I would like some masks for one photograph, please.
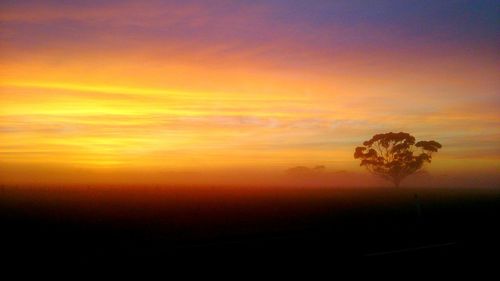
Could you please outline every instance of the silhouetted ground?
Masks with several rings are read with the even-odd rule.
[[[2,253],[11,263],[76,264],[159,264],[168,265],[181,262],[217,264],[222,263],[252,263],[256,265],[263,263],[330,263],[334,261],[397,259],[414,259],[443,261],[476,260],[499,254],[499,239],[500,189],[330,189],[294,189],[272,188],[250,189],[163,189],[159,188],[129,189],[110,188],[82,189],[16,189],[4,187],[1,192],[0,211]]]

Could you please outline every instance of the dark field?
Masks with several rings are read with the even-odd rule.
[[[18,189],[4,187],[1,192],[0,212],[2,255],[14,262],[31,263],[143,263],[192,262],[214,263],[223,262],[319,262],[328,263],[335,260],[368,260],[394,258],[414,258],[430,260],[476,260],[498,255],[500,234],[498,227],[500,210],[500,189],[348,189],[293,189],[273,188],[251,189],[162,189],[158,188],[130,189],[109,188],[93,189]]]

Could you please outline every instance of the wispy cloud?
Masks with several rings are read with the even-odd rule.
[[[52,162],[61,165],[152,168],[158,169],[224,167],[279,167],[340,163],[350,170],[358,167],[352,158],[352,148],[374,134],[389,131],[408,131],[420,139],[438,139],[444,144],[442,170],[451,169],[465,157],[484,169],[500,156],[498,145],[500,131],[499,66],[497,24],[492,18],[492,6],[486,3],[440,3],[421,1],[403,4],[383,0],[377,5],[352,1],[281,2],[173,1],[68,2],[4,1],[0,6],[0,157],[5,165]]]

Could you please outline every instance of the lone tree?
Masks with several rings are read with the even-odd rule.
[[[415,138],[409,134],[404,132],[396,133],[389,132],[384,134],[376,134],[369,140],[364,142],[362,146],[355,148],[354,159],[361,159],[360,166],[364,166],[373,174],[382,178],[390,181],[398,188],[403,179],[421,169],[425,162],[431,163],[432,153],[437,151],[443,146],[435,141],[420,141],[415,143]]]

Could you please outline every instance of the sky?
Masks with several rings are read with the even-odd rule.
[[[290,167],[324,165],[328,172],[327,181],[365,172],[353,157],[354,148],[378,133],[405,131],[422,140],[437,140],[444,146],[426,169],[427,173],[443,179],[466,175],[474,182],[486,181],[498,185],[500,170],[500,14],[498,1],[355,1],[283,1],[279,0],[255,1],[5,1],[0,2],[0,184],[149,183],[215,184],[222,179],[230,179],[231,184],[274,183]]]

